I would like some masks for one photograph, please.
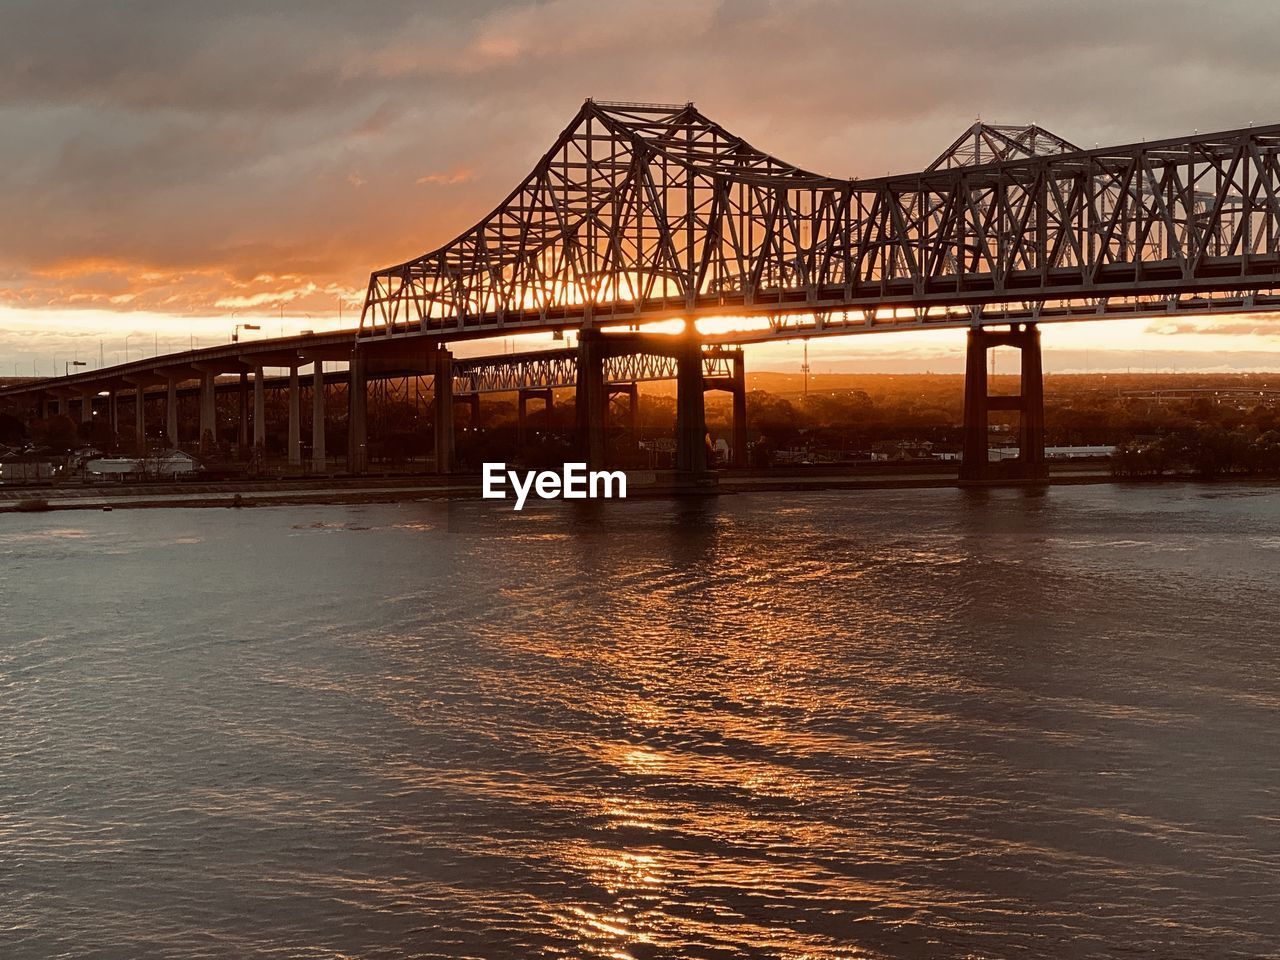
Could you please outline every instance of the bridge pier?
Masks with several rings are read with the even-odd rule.
[[[216,374],[211,368],[200,368],[199,417],[199,449],[202,455],[212,453],[217,443],[216,378]]]
[[[1043,374],[1039,330],[1035,324],[1013,324],[1005,331],[973,327],[968,332],[964,407],[963,450],[960,479],[967,482],[1002,480],[1024,481],[1045,479]],[[994,410],[1009,410],[1019,413],[1019,455],[1016,461],[994,464],[989,461],[989,413]],[[987,372],[987,355],[989,350],[999,346],[1015,347],[1020,353],[1020,392],[1016,395],[990,395]]]
[[[136,453],[140,456],[147,455],[145,404],[145,380],[139,379],[125,381],[132,384],[134,388],[135,439]]]
[[[242,369],[239,373],[239,384],[237,393],[238,403],[238,431],[237,444],[242,452],[249,446],[249,415],[248,392],[248,372]]]
[[[313,363],[312,414],[312,471],[318,473],[327,472],[327,456],[325,444],[325,401],[323,361],[316,359]]]
[[[265,450],[266,438],[264,373],[262,364],[255,364],[253,368],[253,445],[256,451],[261,452]]]
[[[93,421],[93,402],[97,393],[85,391],[81,396],[81,423],[91,424]]]
[[[454,418],[453,411],[453,358],[451,352],[439,346],[435,352],[432,360],[433,368],[434,422],[435,470],[436,474],[448,474],[453,471],[455,460]]]
[[[603,469],[606,464],[606,421],[608,401],[605,379],[605,344],[599,331],[585,329],[579,332],[575,398],[576,430],[579,453],[589,470]]]
[[[733,358],[732,421],[732,441],[731,445],[733,465],[739,470],[748,467],[748,442],[745,373],[745,359],[740,350]]]
[[[179,441],[178,376],[171,374],[167,377],[166,390],[166,433],[168,442],[171,447],[177,449]]]
[[[292,466],[302,466],[300,425],[301,415],[299,365],[292,362],[289,366],[288,404],[288,463]]]
[[[367,360],[358,347],[352,353],[349,369],[348,412],[348,469],[350,473],[363,474],[367,468],[368,441],[367,426]]]
[[[119,432],[119,401],[118,391],[113,388],[109,391],[108,408],[109,425],[113,435]]]
[[[707,472],[707,461],[703,360],[701,341],[695,334],[690,333],[684,337],[677,353],[677,389],[676,472],[695,478]]]

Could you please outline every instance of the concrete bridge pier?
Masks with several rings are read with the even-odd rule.
[[[733,464],[738,470],[748,467],[748,442],[745,373],[745,362],[743,353],[739,352],[734,356],[733,364],[732,415],[732,441],[731,445]]]
[[[145,456],[147,452],[146,433],[145,399],[146,379],[125,379],[134,387],[134,408],[135,422],[134,427],[135,435],[136,453],[140,456]]]
[[[213,368],[198,368],[200,378],[199,407],[199,449],[202,454],[211,453],[217,442],[216,373]]]
[[[436,350],[431,361],[433,369],[434,422],[435,472],[440,475],[453,472],[455,460],[453,399],[453,358],[451,352],[441,347]]]
[[[118,433],[119,427],[119,397],[118,390],[113,388],[109,391],[108,406],[108,411],[109,425],[113,434]]]
[[[166,379],[166,436],[170,446],[176,448],[179,443],[178,376],[171,374]]]
[[[93,402],[96,397],[96,392],[87,391],[81,394],[81,423],[93,423]]]
[[[349,369],[348,410],[348,468],[350,472],[360,474],[366,472],[368,461],[367,399],[367,360],[358,347],[352,352]]]
[[[265,392],[264,373],[262,364],[253,364],[253,447],[260,452],[266,448]]]
[[[548,424],[553,406],[553,391],[549,388],[523,388],[518,391],[517,408],[517,443],[522,446],[527,442],[527,405],[529,400],[542,400],[547,414]]]
[[[289,366],[288,404],[288,463],[292,466],[302,466],[300,425],[301,415],[299,365],[292,362]]]
[[[693,479],[707,472],[708,461],[706,439],[703,357],[700,338],[690,333],[683,340],[677,354],[677,390],[676,471]]]
[[[238,408],[238,429],[237,444],[242,452],[249,446],[249,414],[248,391],[248,372],[242,369],[239,373],[239,383],[237,392]]]
[[[325,441],[325,398],[323,361],[317,359],[313,362],[312,391],[312,471],[318,473],[327,472],[327,455]]]
[[[575,398],[576,432],[579,454],[590,470],[603,469],[606,464],[606,423],[608,400],[605,379],[606,345],[598,331],[585,329],[579,332]]]
[[[1048,477],[1044,454],[1044,415],[1043,376],[1039,330],[1035,324],[1012,324],[1008,330],[990,330],[974,326],[968,333],[964,406],[963,451],[960,478],[965,482],[1042,480]],[[1019,415],[1019,457],[1013,462],[990,463],[988,450],[989,415],[992,410],[1016,411]],[[1020,350],[1020,392],[1016,395],[989,395],[987,351],[997,346],[1008,346]]]

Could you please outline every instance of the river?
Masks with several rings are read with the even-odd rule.
[[[0,515],[0,958],[635,958],[1259,957],[1280,954],[1280,486],[1169,485],[997,491],[915,490],[749,494],[699,500],[532,505],[520,514],[492,501]]]

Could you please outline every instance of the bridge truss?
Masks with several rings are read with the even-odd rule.
[[[361,322],[361,337],[427,336],[452,339],[498,335],[505,331],[632,324],[675,317],[761,316],[749,335],[717,337],[732,341],[922,327],[1172,313],[1276,309],[1280,275],[1280,125],[1083,151],[1039,128],[977,125],[923,172],[870,180],[840,180],[802,170],[754,148],[687,105],[600,104],[589,100],[524,182],[483,221],[440,249],[372,275]]]

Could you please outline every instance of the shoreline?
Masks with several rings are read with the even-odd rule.
[[[0,489],[0,514],[40,513],[57,511],[174,508],[241,508],[319,504],[334,505],[412,502],[426,500],[480,500],[480,476],[467,475],[449,478],[318,478],[302,480],[232,481],[210,484],[136,484],[104,488],[96,485]],[[987,489],[1109,484],[1148,485],[1191,482],[1208,486],[1237,483],[1280,483],[1275,477],[1229,477],[1206,479],[1190,475],[1134,478],[1116,477],[1101,471],[1062,471],[1042,481],[963,482],[952,472],[921,472],[873,476],[826,473],[810,475],[721,474],[711,484],[691,486],[644,471],[628,473],[628,500],[644,500],[736,495],[746,493],[833,490],[934,489],[948,488]]]

